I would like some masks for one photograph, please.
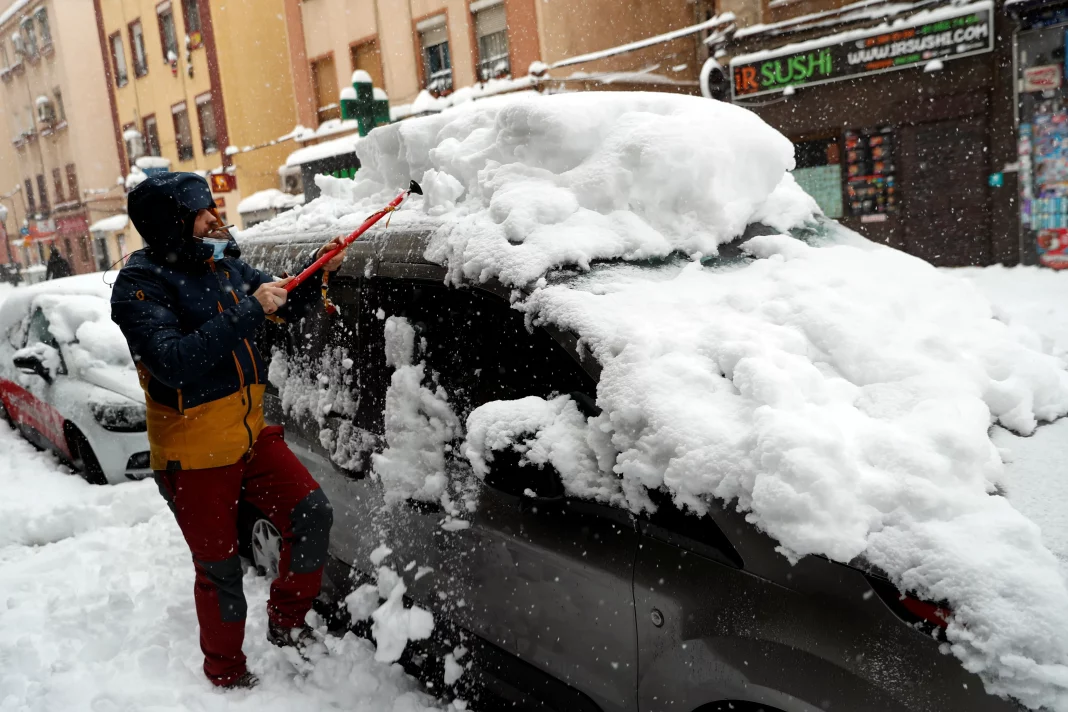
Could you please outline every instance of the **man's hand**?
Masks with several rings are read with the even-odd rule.
[[[339,253],[324,265],[323,269],[328,272],[335,272],[341,267],[345,254],[345,249]],[[336,248],[341,244],[342,238],[337,237],[322,247],[316,254],[316,259],[318,259],[332,250]]]
[[[261,305],[265,314],[272,314],[285,304],[288,294],[284,288],[285,285],[293,279],[291,276],[271,282],[264,282],[252,295]]]

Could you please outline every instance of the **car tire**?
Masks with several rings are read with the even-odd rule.
[[[96,456],[84,435],[72,425],[68,425],[67,432],[68,447],[72,455],[74,468],[90,485],[107,485],[107,480],[102,468]]]

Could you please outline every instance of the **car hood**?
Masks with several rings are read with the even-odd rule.
[[[146,400],[137,378],[136,372],[130,369],[110,366],[94,366],[82,370],[81,377],[84,381],[109,391],[143,404]]]

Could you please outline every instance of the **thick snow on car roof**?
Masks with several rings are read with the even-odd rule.
[[[425,257],[446,266],[451,283],[495,279],[518,288],[515,306],[537,319],[576,332],[603,367],[596,400],[604,413],[587,421],[566,403],[521,401],[483,405],[468,418],[466,452],[478,469],[509,439],[527,438],[540,461],[553,463],[574,494],[612,501],[636,510],[650,507],[647,490],[665,488],[678,504],[702,512],[714,498],[735,504],[791,558],[817,553],[845,563],[861,556],[887,572],[900,588],[952,607],[948,648],[994,692],[1014,696],[1031,706],[1068,710],[1068,586],[1038,527],[993,491],[1005,467],[988,433],[995,423],[1023,435],[1068,413],[1068,377],[1062,362],[992,317],[990,305],[971,284],[911,256],[874,244],[817,216],[818,208],[792,181],[793,146],[753,114],[731,105],[691,97],[590,93],[527,98],[377,128],[356,147],[362,166],[356,181],[319,178],[325,196],[244,234],[246,238],[352,229],[415,177],[427,193],[394,215],[392,221],[433,231]],[[707,258],[755,222],[782,232],[809,230],[808,241],[782,234],[747,239],[742,248],[755,258],[722,266]],[[562,268],[587,269],[608,259],[616,263],[564,281],[547,278]]]
[[[58,295],[93,296],[110,301],[111,287],[103,281],[103,273],[91,273],[42,282],[31,285],[21,286],[8,292],[6,298],[0,306],[0,335],[6,335],[11,327],[26,315],[30,303],[39,296],[48,294]]]

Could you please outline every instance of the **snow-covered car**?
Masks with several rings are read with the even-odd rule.
[[[1003,457],[988,433],[996,425],[1024,435],[1068,413],[1068,375],[1063,362],[1000,321],[972,285],[908,255],[874,244],[826,219],[791,178],[793,148],[782,136],[739,107],[688,97],[593,93],[491,102],[378,129],[356,145],[362,168],[356,181],[317,178],[324,196],[243,234],[248,260],[275,273],[302,261],[328,236],[346,233],[415,178],[424,192],[353,247],[328,289],[338,314],[267,329],[263,351],[272,353],[268,416],[286,425],[287,440],[327,493],[335,510],[325,596],[341,622],[373,635],[381,661],[403,660],[481,709],[674,710],[929,712],[1068,708],[1068,588],[1063,566],[1043,542],[1043,533],[1003,496]]]
[[[108,484],[140,479],[150,475],[144,397],[125,339],[110,318],[110,289],[99,274],[89,274],[13,289],[0,307],[0,412],[37,446],[54,451],[92,484]]]

